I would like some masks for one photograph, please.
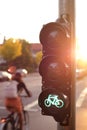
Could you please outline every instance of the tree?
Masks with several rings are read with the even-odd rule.
[[[1,50],[1,54],[4,59],[8,61],[14,60],[15,59],[19,56],[21,55],[21,51],[22,47],[19,41],[20,40],[15,40],[15,42],[13,38],[9,38],[11,39],[6,40],[4,44],[2,45]]]
[[[40,63],[42,58],[42,51],[40,51],[36,53],[36,57],[35,60],[38,67]]]
[[[31,64],[33,64],[33,60],[31,50],[30,44],[25,40],[23,40],[19,39],[20,42],[22,47],[21,51],[21,55],[14,60],[15,65],[19,68],[25,68],[30,71],[30,69],[31,69],[33,65]]]

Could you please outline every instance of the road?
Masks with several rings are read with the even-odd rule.
[[[49,130],[47,129],[54,130],[58,130],[57,126],[57,122],[52,118],[54,117],[47,116],[43,116],[41,113],[40,107],[38,105],[38,97],[41,91],[41,78],[38,73],[33,73],[35,74],[30,74],[25,78],[23,79],[25,83],[26,84],[28,89],[31,90],[31,91],[33,95],[30,99],[27,99],[23,101],[23,102],[25,106],[25,110],[26,108],[29,112],[30,120],[29,124],[30,122],[30,129],[28,130]],[[78,80],[76,83],[76,130],[87,130],[87,102],[86,104],[87,100],[87,77],[83,78],[82,80]],[[4,106],[3,97],[3,87],[8,83],[6,82],[2,83],[0,83],[0,117],[8,115],[7,114],[7,112]]]

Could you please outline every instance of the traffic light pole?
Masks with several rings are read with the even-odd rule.
[[[42,90],[38,98],[38,103],[41,108],[41,111],[42,115],[46,115],[51,116],[54,118],[57,123],[57,130],[75,130],[75,33],[74,10],[74,0],[59,0],[59,17],[57,21],[48,23],[43,26],[40,32],[39,38],[42,45],[42,59],[39,66],[39,74],[41,75],[42,79]]]
[[[73,58],[72,63],[72,69],[73,67],[72,72],[72,82],[71,97],[71,112],[70,125],[68,126],[60,126],[59,122],[57,125],[57,130],[75,130],[75,0],[59,0],[59,17],[62,15],[67,15],[68,14],[70,18],[71,24],[71,32],[72,42],[71,40],[72,44],[71,42],[72,46],[72,51],[73,49],[72,54]]]

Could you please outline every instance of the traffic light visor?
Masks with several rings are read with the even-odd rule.
[[[69,79],[69,71],[70,73],[69,69],[70,69],[68,65],[67,64],[60,61],[57,57],[53,56],[48,56],[44,58],[41,62],[39,68],[39,72],[41,76],[42,76],[47,80],[61,82],[63,80],[67,80],[68,77]]]
[[[66,43],[66,47],[68,43],[69,45],[70,41],[70,35],[67,30],[64,26],[58,23],[52,22],[53,23],[49,23],[45,25],[44,25],[40,33],[40,40],[41,44],[45,45],[43,46],[47,46],[47,47],[56,49],[57,48],[64,47]]]

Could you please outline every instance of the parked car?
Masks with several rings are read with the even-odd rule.
[[[13,76],[6,71],[0,71],[0,82],[5,81],[9,81],[11,78]]]
[[[16,72],[19,72],[24,78],[28,73],[29,72],[25,69],[17,69]]]

